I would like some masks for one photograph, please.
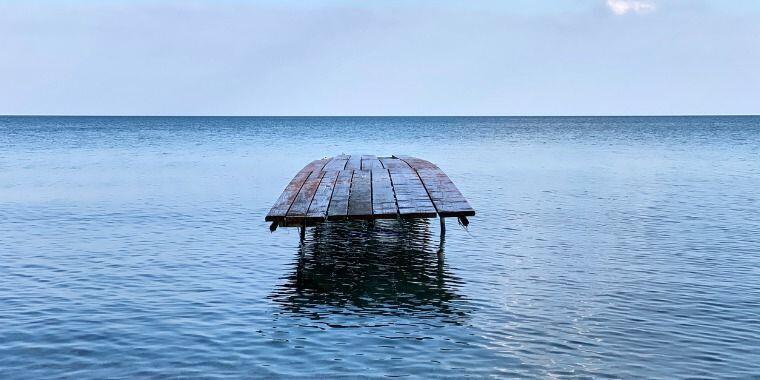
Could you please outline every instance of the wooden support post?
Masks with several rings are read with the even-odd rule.
[[[299,227],[300,239],[300,241],[302,244],[305,240],[305,236],[306,226],[304,225]]]
[[[444,256],[445,236],[445,221],[443,217],[440,217],[440,223],[441,229],[439,242],[439,246],[437,251],[438,263],[439,269],[442,269],[443,265]]]

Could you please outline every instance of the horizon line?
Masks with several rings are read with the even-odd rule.
[[[0,117],[190,117],[207,118],[211,117],[248,118],[433,118],[450,117],[454,118],[475,117],[501,117],[505,118],[512,117],[538,118],[545,117],[657,117],[758,117],[760,114],[642,114],[620,115],[607,115],[601,114],[579,115],[147,115],[135,115],[117,114],[113,115],[101,114],[0,114]]]

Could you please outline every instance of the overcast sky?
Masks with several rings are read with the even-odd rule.
[[[644,114],[760,114],[760,0],[675,0],[353,1],[83,1],[0,1],[0,114],[190,115],[621,115]]]

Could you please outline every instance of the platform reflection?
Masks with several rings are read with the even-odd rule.
[[[432,237],[428,220],[413,220],[407,221],[385,220],[372,223],[362,222],[325,223],[308,229],[305,240],[298,250],[293,265],[293,270],[283,280],[283,284],[272,293],[271,298],[287,312],[307,315],[313,318],[321,318],[331,313],[354,313],[393,315],[413,315],[420,318],[438,318],[446,322],[459,323],[467,314],[462,305],[465,301],[456,293],[461,281],[450,273],[444,261],[443,253],[438,239]]]

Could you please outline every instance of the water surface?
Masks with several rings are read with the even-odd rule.
[[[0,378],[321,377],[436,377],[617,378],[760,377],[760,132],[759,117],[505,118],[204,118],[0,117]],[[437,221],[328,224],[309,230],[303,247],[295,230],[281,229],[270,235],[263,216],[292,176],[309,160],[342,153],[409,154],[433,161],[448,173],[478,212],[467,231],[450,222],[441,261]]]

